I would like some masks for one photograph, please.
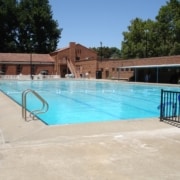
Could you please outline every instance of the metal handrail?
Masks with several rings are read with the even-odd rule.
[[[27,119],[27,110],[26,112],[27,106],[27,99],[26,97],[28,93],[32,93],[34,95],[41,101],[43,105],[41,109],[37,110],[34,110],[30,112],[30,116],[33,116],[33,120],[35,116],[36,115],[42,113],[44,113],[48,111],[49,106],[47,102],[36,92],[34,90],[28,89],[24,91],[23,90],[22,97],[22,116],[26,121]]]

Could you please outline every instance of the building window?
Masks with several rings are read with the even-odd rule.
[[[33,63],[32,68],[32,73],[34,76],[35,72],[35,65]],[[48,73],[47,69],[46,71],[45,69],[46,73]]]
[[[76,61],[79,61],[80,59],[80,57],[76,56]]]
[[[3,64],[1,68],[2,71],[5,75],[6,72],[6,68],[7,70],[6,65],[7,64]]]
[[[19,74],[21,73],[22,69],[21,65],[19,65],[21,64],[17,65],[16,69],[16,73]]]

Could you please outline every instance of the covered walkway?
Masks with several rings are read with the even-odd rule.
[[[134,76],[130,78],[130,81],[141,82],[146,82],[165,83],[170,83],[175,84],[179,83],[180,77],[180,64],[161,64],[159,65],[148,65],[130,66],[126,66],[118,67],[119,69],[119,80],[121,75],[120,69],[121,70],[132,69],[134,72]]]

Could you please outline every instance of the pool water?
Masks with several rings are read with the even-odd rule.
[[[154,86],[150,84],[124,83],[118,82],[111,82],[86,80],[60,80],[56,81],[0,81],[0,89],[6,94],[18,103],[22,105],[22,92],[27,89],[31,89],[36,91],[39,94],[47,101],[49,105],[49,109],[46,113],[36,116],[48,125],[67,124],[93,122],[134,119],[145,118],[159,117],[159,111],[158,107],[160,103],[160,95],[161,89],[172,90],[179,90],[179,87],[161,86]],[[35,108],[41,106],[40,102],[31,94],[27,96],[27,106],[30,111]]]

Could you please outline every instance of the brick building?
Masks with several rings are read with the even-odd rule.
[[[68,47],[63,48],[55,51],[49,54],[27,54],[5,53],[0,53],[0,73],[11,75],[17,75],[21,73],[25,75],[32,74],[38,74],[43,71],[50,75],[58,75],[61,77],[65,77],[66,74],[73,74],[77,78],[84,77],[88,78],[107,79],[123,79],[135,81],[139,81],[144,82],[147,74],[149,82],[176,83],[180,80],[180,55],[176,56],[156,57],[152,58],[132,59],[127,60],[119,59],[98,59],[96,52],[92,50],[74,42],[70,42]]]
[[[49,74],[53,74],[54,72],[54,61],[50,55],[48,54],[34,54],[16,53],[0,53],[0,70],[1,74],[8,75],[20,75],[18,74],[28,75],[32,74],[34,75],[38,74],[43,71],[43,72],[47,72]]]
[[[110,79],[125,79],[135,81],[143,82],[145,81],[145,77],[147,74],[152,77],[150,78],[149,76],[149,82],[170,83],[176,83],[180,77],[180,55],[176,56],[155,57],[151,58],[134,59],[124,60],[111,60],[105,59],[101,62],[99,62],[99,69],[101,69],[102,74],[102,78],[105,79],[109,78]]]
[[[54,52],[50,53],[51,57],[53,58],[55,62],[55,66],[54,69],[55,73],[61,76],[61,77],[65,77],[66,74],[73,74],[78,78],[82,76],[88,75],[91,77],[95,77],[94,74],[96,73],[97,65],[97,53],[94,51],[74,42],[70,42],[68,47],[60,49]]]
[[[149,75],[149,82],[171,82],[171,79],[176,76],[176,80],[173,80],[176,82],[179,77],[180,67],[180,56],[155,57],[153,58],[131,59],[127,60],[117,59],[98,59],[96,52],[93,51],[79,44],[73,43],[75,42],[70,42],[69,46],[65,48],[56,51],[50,54],[55,61],[55,72],[63,77],[69,73],[76,75],[74,76],[79,78],[80,76],[84,77],[101,79],[124,79],[143,82],[147,73]],[[158,77],[156,76],[158,72]],[[150,79],[151,75],[151,81]]]

